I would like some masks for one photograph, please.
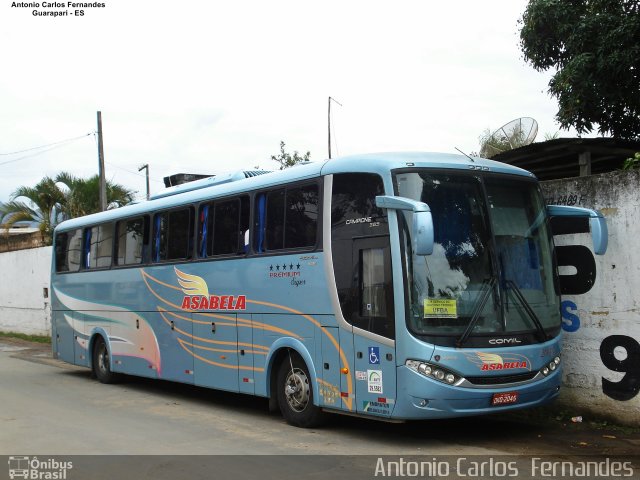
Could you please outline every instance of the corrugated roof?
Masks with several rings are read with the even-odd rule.
[[[580,176],[579,157],[581,153],[590,152],[591,158],[591,174],[603,173],[615,170],[621,169],[625,159],[632,157],[635,152],[640,152],[640,141],[626,140],[611,138],[560,138],[543,142],[535,143],[495,155],[492,159],[531,171],[541,180],[547,180]]]

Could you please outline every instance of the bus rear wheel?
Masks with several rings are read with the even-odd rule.
[[[108,384],[115,383],[121,380],[121,375],[113,372],[110,369],[110,355],[106,343],[100,335],[96,340],[94,345],[92,357],[92,369],[95,376],[101,383]]]
[[[297,427],[309,428],[321,425],[325,419],[325,415],[320,408],[313,404],[313,390],[309,373],[304,361],[297,355],[289,354],[282,362],[279,369],[277,379],[277,398],[279,407],[283,417],[290,424]]]

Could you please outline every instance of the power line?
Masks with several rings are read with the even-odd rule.
[[[132,171],[114,164],[110,162],[104,162],[107,164],[111,166],[129,173],[137,176],[145,178],[146,176],[145,174],[141,174],[137,172]],[[160,183],[165,183],[162,181],[152,177],[150,177],[150,180]]]
[[[43,150],[2,162],[0,162],[0,166],[19,161],[24,159],[33,157],[50,151],[61,147],[70,142],[78,140],[86,137],[93,134],[93,132],[71,139],[64,140],[59,142],[55,142],[47,145],[35,147],[18,152],[6,153],[0,153],[3,156],[40,149],[44,149]]]
[[[0,166],[19,161],[20,160],[37,156],[63,146],[64,145],[55,145],[44,150],[20,157],[0,163]]]
[[[93,134],[95,133],[92,132],[76,137],[44,145],[30,148],[13,152],[5,153],[0,153],[0,156],[5,156],[17,154],[48,147],[77,140]]]

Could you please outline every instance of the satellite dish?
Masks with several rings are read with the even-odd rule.
[[[538,131],[538,124],[536,120],[530,117],[522,117],[513,120],[507,123],[489,135],[482,138],[480,155],[486,158],[490,158],[505,151],[531,144],[534,140]]]

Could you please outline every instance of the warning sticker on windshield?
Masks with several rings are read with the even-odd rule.
[[[428,298],[424,300],[424,318],[432,318],[436,317],[441,318],[457,318],[457,301],[454,299],[432,299]]]

